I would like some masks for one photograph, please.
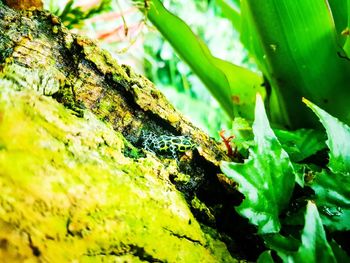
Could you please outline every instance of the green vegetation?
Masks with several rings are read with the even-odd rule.
[[[239,184],[238,190],[245,195],[245,199],[236,209],[238,213],[245,217],[258,228],[258,232],[265,240],[269,248],[275,250],[284,261],[295,262],[345,262],[348,257],[334,241],[327,241],[323,224],[329,232],[339,231],[348,231],[350,227],[349,199],[350,187],[349,175],[350,153],[349,148],[350,128],[305,99],[304,101],[307,105],[320,119],[326,130],[328,138],[327,143],[329,150],[329,162],[327,167],[310,169],[310,162],[294,163],[286,152],[291,149],[280,143],[270,126],[260,97],[257,102],[253,127],[255,146],[250,150],[248,159],[243,164],[226,162],[222,164],[222,169],[226,176]],[[299,228],[303,226],[301,241],[297,241],[300,236],[291,230],[293,226]],[[266,262],[269,254],[264,253],[260,258],[261,262]],[[341,256],[334,250],[341,250]],[[292,244],[286,248],[285,243]],[[306,191],[311,187],[313,192]]]
[[[332,1],[331,10],[326,1],[314,1],[309,4],[305,4],[301,1],[284,3],[274,0],[266,1],[261,5],[253,1],[241,1],[240,13],[224,1],[218,1],[218,5],[225,8],[225,15],[230,16],[233,26],[240,31],[242,42],[248,50],[250,56],[254,58],[262,74],[256,73],[248,69],[214,57],[203,41],[198,38],[184,22],[165,8],[159,0],[152,0],[141,8],[150,20],[170,43],[182,58],[202,80],[230,117],[243,117],[253,120],[255,93],[259,92],[263,95],[268,109],[267,113],[273,123],[289,128],[315,127],[316,120],[301,102],[301,97],[306,97],[329,112],[349,123],[350,117],[347,111],[347,98],[349,94],[347,82],[350,69],[349,61],[346,56],[347,52],[346,30],[348,17],[348,13],[342,10],[348,8],[346,3],[337,4]],[[135,0],[139,6],[146,1]],[[267,79],[264,83],[262,75]],[[338,13],[338,9],[343,11]]]
[[[245,159],[243,163],[223,162],[221,168],[227,177],[238,183],[237,189],[246,197],[236,208],[237,212],[258,228],[257,232],[264,240],[269,250],[261,254],[258,262],[272,262],[278,258],[290,262],[347,262],[350,258],[337,242],[344,246],[339,236],[345,237],[350,229],[350,129],[350,115],[348,110],[350,65],[349,52],[350,1],[282,1],[278,0],[256,1],[251,0],[235,1],[215,0],[216,7],[222,7],[222,14],[229,18],[235,30],[239,31],[242,42],[258,66],[260,73],[216,58],[202,40],[196,36],[185,22],[165,8],[160,0],[144,1],[133,0],[137,5],[206,86],[233,122],[232,129],[238,149]],[[320,127],[319,120],[324,128]]]
[[[96,6],[91,7],[86,10],[82,10],[82,8],[78,6],[74,6],[75,0],[69,0],[62,10],[57,6],[55,5],[55,1],[50,1],[50,8],[55,15],[59,16],[65,26],[70,29],[74,27],[78,26],[84,21],[104,12],[111,10],[111,0],[103,0]]]

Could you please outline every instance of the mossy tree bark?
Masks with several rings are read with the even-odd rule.
[[[60,24],[59,19],[49,13],[37,10],[27,11],[15,11],[0,3],[0,186],[0,258],[22,261],[27,259],[52,262],[78,261],[149,262],[234,262],[233,254],[244,257],[244,250],[250,243],[239,245],[235,242],[246,239],[238,234],[247,230],[229,220],[236,220],[233,205],[240,200],[233,187],[220,176],[219,161],[229,159],[220,146],[182,116],[146,78],[136,74],[128,66],[121,66],[106,52],[102,50],[91,40],[72,34]],[[151,132],[157,136],[165,134],[171,136],[188,135],[198,147],[177,160],[158,156],[143,149],[141,134]]]

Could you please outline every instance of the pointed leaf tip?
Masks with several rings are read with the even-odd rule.
[[[350,127],[331,115],[308,100],[304,99],[304,103],[315,113],[326,130],[328,138],[326,142],[330,150],[329,157],[329,162],[328,167],[335,173],[339,173],[350,174]]]

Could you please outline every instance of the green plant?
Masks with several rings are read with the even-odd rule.
[[[334,240],[327,240],[325,228],[330,233],[337,231],[350,231],[350,225],[350,127],[336,119],[309,101],[304,98],[304,103],[316,114],[326,130],[328,139],[326,143],[329,150],[329,162],[326,168],[311,169],[306,163],[302,164],[294,162],[301,156],[295,155],[292,159],[290,149],[281,142],[270,127],[261,98],[258,97],[255,110],[255,120],[253,126],[254,140],[255,144],[250,150],[249,158],[243,164],[224,162],[221,167],[226,176],[238,183],[238,190],[244,194],[246,198],[236,209],[238,213],[245,217],[258,228],[258,232],[265,240],[267,247],[275,251],[284,261],[293,262],[347,262],[350,258],[339,246]],[[318,142],[315,138],[313,143],[304,144],[300,149],[300,153],[307,151],[315,151],[322,147],[323,140]],[[261,263],[272,260],[270,252],[266,252],[260,256]],[[291,230],[292,226],[298,228],[301,232],[301,237]],[[299,198],[293,197],[293,191],[298,193]],[[308,134],[299,134],[301,140]],[[314,192],[307,191],[310,187]]]
[[[78,6],[76,7],[74,6],[75,0],[69,0],[61,11],[60,8],[56,7],[53,0],[50,0],[50,9],[55,15],[59,16],[65,26],[70,29],[79,25],[84,21],[104,12],[111,10],[111,0],[103,0],[97,5],[90,8],[86,10],[82,10],[82,8]]]
[[[236,136],[235,142],[245,158],[244,163],[225,162],[220,166],[227,177],[238,183],[237,189],[246,197],[235,209],[257,227],[258,233],[264,240],[269,250],[261,254],[258,262],[272,262],[278,257],[287,262],[349,262],[349,257],[334,239],[336,232],[346,235],[350,228],[350,127],[350,114],[348,109],[350,65],[349,52],[350,1],[318,0],[312,1],[242,0],[234,7],[226,0],[216,0],[216,4],[223,8],[223,12],[231,21],[234,28],[240,31],[242,42],[256,62],[261,74],[214,57],[206,46],[181,19],[167,10],[159,0],[135,1],[138,6],[174,48],[180,56],[200,78],[233,121],[233,132]],[[270,123],[274,127],[300,129],[296,131],[272,129]],[[319,124],[318,119],[326,131],[327,139]],[[254,120],[253,127],[249,124]]]
[[[345,34],[348,23],[348,4],[344,1],[338,2],[318,0],[307,3],[301,0],[281,2],[277,0],[262,1],[244,0],[241,4],[241,13],[232,7],[223,0],[217,1],[217,5],[224,7],[225,14],[230,17],[233,25],[241,34],[241,40],[249,51],[250,56],[254,57],[260,69],[262,74],[259,74],[214,57],[204,43],[192,33],[191,29],[180,19],[165,8],[159,0],[146,1],[132,0],[142,9],[149,19],[157,28],[206,85],[231,118],[240,116],[252,120],[254,109],[254,100],[256,92],[263,94],[268,114],[272,122],[289,128],[314,127],[317,122],[301,102],[301,97],[306,97],[332,114],[349,123],[350,117],[347,110],[347,98],[350,94],[348,87],[348,78],[350,70],[350,65],[347,55],[349,51],[349,42]],[[267,82],[263,80],[262,75],[266,77]]]

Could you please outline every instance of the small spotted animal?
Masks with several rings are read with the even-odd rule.
[[[153,152],[156,154],[177,159],[178,155],[185,152],[189,150],[193,150],[197,146],[192,140],[189,136],[176,136],[162,135],[158,136],[152,133],[144,136],[143,147],[147,150]]]

